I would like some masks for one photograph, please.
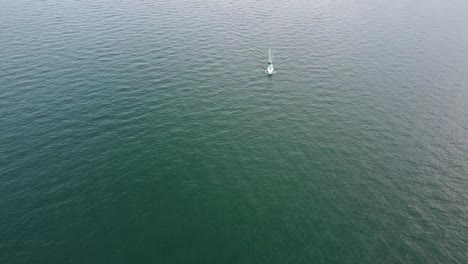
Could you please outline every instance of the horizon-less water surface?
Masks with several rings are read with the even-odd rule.
[[[0,263],[468,263],[468,228],[468,2],[461,0],[416,0],[216,1],[212,0],[138,1],[21,0],[0,2]],[[269,47],[274,48],[276,74],[269,78],[265,73]]]

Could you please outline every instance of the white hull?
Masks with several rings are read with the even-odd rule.
[[[274,73],[274,69],[273,65],[270,64],[267,69],[267,73],[268,75],[272,75]]]

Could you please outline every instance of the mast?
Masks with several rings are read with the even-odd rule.
[[[271,65],[272,63],[272,57],[271,48],[269,48],[269,59],[268,61]]]

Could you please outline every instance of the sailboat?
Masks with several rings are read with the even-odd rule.
[[[269,50],[269,53],[268,66],[266,71],[268,75],[272,75],[274,73],[274,69],[272,56],[271,47]]]

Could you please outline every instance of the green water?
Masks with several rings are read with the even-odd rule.
[[[152,1],[0,0],[0,263],[446,263],[468,263],[468,2],[463,0],[398,0],[236,1],[166,0]],[[274,48],[276,74],[269,78],[265,73],[269,46]]]

